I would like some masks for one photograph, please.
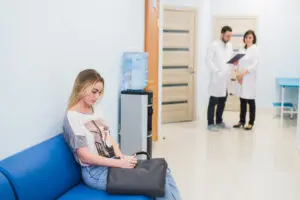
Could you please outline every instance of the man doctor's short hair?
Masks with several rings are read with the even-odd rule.
[[[222,35],[223,34],[227,32],[232,32],[232,28],[229,26],[223,26],[221,30]]]

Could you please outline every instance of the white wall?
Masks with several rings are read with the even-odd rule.
[[[1,107],[0,116],[0,159],[4,158],[25,148],[40,142],[61,132],[61,127],[68,98],[75,78],[78,72],[87,68],[95,68],[104,76],[106,83],[105,96],[101,104],[104,113],[115,134],[117,130],[118,98],[118,92],[120,76],[120,67],[122,52],[131,50],[138,51],[143,51],[144,45],[144,0],[111,0],[107,1],[91,0],[84,1],[76,0],[12,0],[0,2],[0,76],[1,94],[0,103]]]
[[[241,16],[258,16],[258,27],[257,31],[258,39],[258,44],[261,53],[261,57],[258,74],[258,82],[257,101],[258,107],[271,107],[273,102],[276,98],[278,93],[275,81],[275,77],[295,77],[300,76],[299,58],[300,46],[299,38],[300,30],[299,22],[300,14],[298,10],[300,6],[300,1],[294,0],[287,1],[285,0],[263,0],[265,1],[255,0],[251,1],[245,0],[212,0],[212,15]],[[296,95],[294,94],[287,94],[288,98],[295,102]],[[289,93],[296,92],[296,89]]]

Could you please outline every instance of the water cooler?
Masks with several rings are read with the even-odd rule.
[[[126,90],[121,92],[121,98],[120,127],[120,146],[123,153],[127,155],[131,155],[139,151],[147,151],[152,157],[152,119],[153,109],[152,105],[153,101],[153,93],[148,91],[138,90]]]

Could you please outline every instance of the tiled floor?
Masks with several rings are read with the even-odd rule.
[[[296,120],[286,119],[282,128],[281,128],[279,119],[273,118],[272,113],[258,112],[256,125],[254,130],[250,132],[235,129],[227,130],[217,133],[209,133],[206,129],[206,121],[163,125],[159,142],[154,143],[154,156],[158,157],[162,156],[166,158],[178,184],[181,191],[183,200],[300,200],[300,154],[296,147]],[[225,121],[231,125],[237,121],[238,113],[227,112],[224,117]]]

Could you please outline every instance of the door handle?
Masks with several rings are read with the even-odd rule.
[[[194,74],[195,72],[196,71],[192,68],[188,68],[188,72],[191,74]]]

